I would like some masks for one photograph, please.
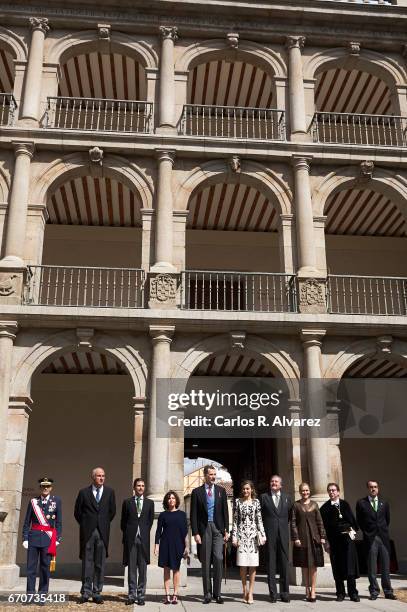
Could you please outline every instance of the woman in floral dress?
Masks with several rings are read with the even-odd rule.
[[[237,547],[237,558],[236,563],[240,568],[240,572],[243,588],[243,598],[246,603],[253,604],[253,592],[256,573],[256,569],[259,564],[259,559],[258,546],[262,545],[266,542],[266,538],[262,520],[260,504],[253,483],[249,480],[244,480],[241,486],[240,497],[235,500],[232,534],[232,544]],[[247,589],[247,574],[249,574],[249,585]]]

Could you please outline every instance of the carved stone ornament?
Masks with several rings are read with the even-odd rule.
[[[98,35],[99,39],[104,40],[110,41],[111,27],[109,24],[98,24]]]
[[[226,37],[227,37],[228,46],[232,48],[238,48],[239,38],[239,34],[235,32],[229,32]]]
[[[370,160],[366,160],[361,162],[360,167],[360,172],[361,178],[366,179],[371,179],[373,175],[374,169],[374,162]]]
[[[0,273],[0,297],[6,297],[14,295],[17,291],[16,280],[18,277],[16,274]]]
[[[239,156],[237,155],[233,155],[229,160],[229,165],[233,173],[239,173],[241,170],[241,161]]]
[[[42,31],[45,35],[50,29],[50,27],[48,23],[48,18],[30,17],[29,20],[32,29],[38,29]]]
[[[159,274],[151,279],[150,288],[150,300],[155,301],[162,303],[172,301],[174,301],[176,296],[176,278],[168,274]]]
[[[359,56],[361,48],[360,43],[361,42],[352,41],[348,43],[348,47],[349,53],[350,55]]]
[[[229,333],[230,341],[230,346],[232,351],[236,351],[236,350],[240,351],[245,349],[246,333],[247,332],[233,331]]]
[[[306,38],[303,36],[287,36],[286,39],[286,46],[288,49],[295,48],[303,49],[306,41]]]
[[[175,43],[178,38],[178,29],[177,27],[167,26],[160,26],[160,29],[161,35],[163,39],[169,38],[173,40]]]
[[[313,306],[318,306],[325,305],[325,301],[324,288],[323,284],[316,279],[311,278],[302,283],[300,287],[300,305]]]
[[[90,328],[77,328],[76,333],[78,340],[78,348],[82,350],[92,350],[92,343],[91,341],[94,334],[94,329]]]
[[[89,150],[89,157],[91,162],[98,165],[102,166],[103,162],[103,150],[96,146]]]
[[[389,355],[392,351],[392,346],[393,340],[392,336],[388,335],[390,336],[381,336],[377,338],[377,353],[381,353],[385,355]]]

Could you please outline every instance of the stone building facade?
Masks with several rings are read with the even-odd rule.
[[[370,2],[271,0],[264,3],[218,0],[208,3],[174,2],[169,14],[168,3],[106,0],[32,5],[23,1],[1,4],[0,55],[0,586],[14,585],[24,558],[19,533],[22,512],[39,476],[53,476],[65,507],[65,538],[59,561],[69,569],[77,566],[77,532],[70,510],[78,487],[86,485],[90,468],[101,463],[120,500],[131,493],[132,477],[142,475],[158,508],[167,487],[183,490],[183,457],[206,451],[228,468],[235,480],[251,474],[264,489],[270,471],[281,472],[293,496],[300,481],[309,480],[315,499],[324,498],[327,480],[338,480],[351,503],[364,494],[366,478],[377,478],[394,508],[392,531],[401,567],[407,560],[401,508],[396,508],[407,445],[405,439],[308,438],[293,429],[292,437],[244,445],[222,440],[195,446],[181,437],[156,438],[157,379],[202,376],[270,376],[286,381],[293,415],[305,410],[296,385],[304,377],[339,381],[348,378],[402,378],[407,376],[406,226],[407,212],[407,127],[406,0]],[[339,397],[324,408],[334,430],[342,409]],[[112,564],[121,562],[118,520],[113,529]]]

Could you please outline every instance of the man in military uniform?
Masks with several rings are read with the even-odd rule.
[[[35,593],[35,585],[39,561],[39,593],[48,593],[51,560],[56,557],[56,546],[60,543],[62,531],[62,517],[61,498],[51,495],[53,484],[53,479],[46,477],[39,479],[40,495],[31,499],[28,506],[23,527],[23,545],[27,550],[27,593]]]

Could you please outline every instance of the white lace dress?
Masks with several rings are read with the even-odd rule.
[[[235,502],[232,533],[232,541],[237,539],[237,557],[236,562],[237,566],[256,567],[259,565],[258,543],[258,536],[265,540],[265,533],[262,520],[260,503],[258,499],[252,500],[248,502],[237,498]]]

